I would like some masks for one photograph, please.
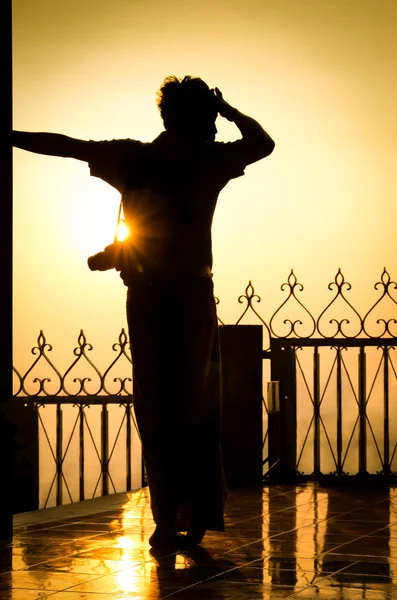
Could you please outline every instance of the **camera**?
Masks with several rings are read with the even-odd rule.
[[[94,255],[90,256],[87,260],[88,266],[91,271],[106,271],[115,268],[120,271],[121,265],[121,256],[123,248],[123,242],[119,241],[115,241],[115,242],[107,246],[103,251],[99,252]]]

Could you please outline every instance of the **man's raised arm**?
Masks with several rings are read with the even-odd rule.
[[[251,163],[261,159],[271,154],[275,146],[275,142],[256,120],[242,113],[225,101],[219,89],[215,88],[214,92],[217,99],[217,106],[219,114],[236,125],[242,134],[242,138],[246,145],[247,153],[247,162]]]
[[[11,140],[12,146],[25,150],[41,154],[63,157],[68,157],[84,161],[89,161],[89,153],[90,143],[84,140],[75,139],[61,134],[49,133],[12,131],[11,136]]]

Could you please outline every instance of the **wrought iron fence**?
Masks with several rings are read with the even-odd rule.
[[[397,301],[392,292],[397,286],[385,268],[374,288],[379,296],[360,313],[346,296],[353,286],[345,280],[340,268],[328,288],[333,293],[333,297],[316,319],[296,295],[304,289],[292,272],[282,288],[288,291],[288,297],[267,323],[262,321],[270,338],[271,378],[280,381],[280,409],[276,447],[269,459],[270,466],[277,465],[276,472],[287,478],[301,476],[324,480],[348,479],[349,474],[365,482],[373,475],[381,477],[385,481],[397,481],[397,377],[395,357],[397,338]],[[277,318],[289,300],[298,303],[306,320],[285,318],[282,323],[286,330],[281,334],[276,328]],[[247,309],[252,307],[254,295],[253,289],[247,297]],[[288,444],[283,446],[280,439],[288,440]]]
[[[258,311],[256,305],[262,301],[250,281],[237,302],[244,305],[236,326],[248,319],[262,325],[264,334],[263,359],[270,359],[271,369],[264,377],[281,380],[281,421],[290,421],[280,435],[287,435],[293,450],[285,457],[281,450],[276,462],[290,470],[315,476],[328,469],[339,477],[346,473],[349,454],[354,448],[357,452],[358,472],[368,473],[368,431],[379,460],[379,471],[388,476],[396,471],[397,433],[397,375],[394,353],[397,342],[397,300],[393,292],[397,287],[385,268],[374,286],[377,296],[373,303],[360,312],[347,297],[352,287],[339,269],[328,288],[333,296],[316,318],[301,298],[304,288],[292,270],[280,289],[286,296],[267,321]],[[41,484],[41,506],[79,500],[118,491],[131,490],[140,480],[139,441],[133,408],[131,362],[128,338],[123,328],[112,349],[116,354],[108,367],[102,373],[89,354],[94,350],[81,329],[73,353],[75,358],[62,374],[51,358],[52,347],[41,330],[32,353],[36,358],[23,374],[14,366],[14,391],[13,400],[33,405],[36,412],[41,448],[47,447],[47,461],[55,467],[50,478],[48,465],[46,491]],[[70,466],[75,482],[73,491],[69,485],[66,464],[73,445],[78,465],[78,473]],[[87,451],[89,446],[94,458],[92,470],[96,472],[95,480],[87,487]],[[268,444],[268,404],[264,390],[264,430],[263,449],[266,456]],[[367,348],[379,349],[381,357],[376,368],[368,368]],[[358,349],[358,370],[352,375],[351,363],[343,356],[354,348]],[[73,376],[73,372],[82,368],[83,363],[95,373],[95,378]],[[51,405],[54,411],[50,431],[42,410]],[[381,397],[382,409],[375,417],[370,414],[376,397]],[[34,376],[34,372],[44,363],[52,376]],[[88,417],[88,410],[96,407],[96,433]],[[65,410],[69,413],[67,428],[64,419]],[[323,362],[328,367],[320,369],[320,354]],[[121,373],[115,377],[110,374],[119,368]],[[307,348],[311,348],[311,356],[304,356]],[[379,424],[383,432],[379,443]],[[376,389],[381,378],[381,393]],[[328,351],[328,357],[323,359],[324,349]],[[286,364],[285,355],[293,356]],[[349,402],[346,387],[351,390]]]
[[[380,339],[389,337],[395,341],[397,334],[397,299],[392,296],[392,289],[397,290],[397,283],[393,281],[385,267],[379,281],[374,284],[374,289],[380,292],[378,297],[370,307],[366,308],[362,316],[345,295],[352,289],[352,285],[347,281],[339,268],[333,281],[328,284],[328,289],[333,293],[333,297],[316,318],[305,304],[299,299],[298,294],[304,291],[304,287],[298,280],[292,269],[286,282],[281,285],[281,290],[287,293],[287,297],[273,313],[267,322],[254,307],[254,303],[261,303],[261,298],[256,294],[251,280],[245,290],[245,293],[238,298],[238,302],[247,304],[235,324],[239,324],[247,313],[252,312],[262,324],[268,337],[268,342],[266,350],[270,350],[270,340],[276,338],[284,338],[311,339],[317,337],[324,339],[333,339],[338,338],[351,339],[362,338]],[[292,319],[290,314],[283,318],[282,314],[286,312],[287,304],[292,312],[300,311],[301,317]],[[375,317],[376,311],[383,310],[382,302],[389,299],[390,305],[381,316]],[[346,315],[346,309],[350,314],[350,320]]]
[[[141,485],[141,463],[139,437],[133,409],[131,366],[128,338],[123,328],[112,350],[117,354],[105,371],[101,372],[89,355],[94,348],[87,340],[83,330],[79,334],[76,346],[73,351],[75,358],[62,374],[51,358],[52,346],[41,330],[36,345],[31,351],[36,358],[23,375],[14,366],[15,384],[13,400],[33,404],[37,421],[38,436],[41,441],[41,464],[47,464],[40,472],[40,506],[44,508],[51,504],[61,505],[65,502],[81,501],[89,497],[130,490]],[[96,382],[90,377],[73,377],[73,371],[84,364],[96,374]],[[32,375],[44,363],[52,375],[41,377]],[[65,467],[73,445],[76,441],[73,464],[68,466],[69,476]],[[120,376],[111,377],[110,373],[121,364],[123,359],[125,363]],[[87,473],[87,454],[91,454],[91,473]],[[67,481],[75,475],[73,486]],[[117,472],[118,483],[115,482],[113,471]],[[51,409],[48,417],[42,409]],[[53,472],[49,480],[46,476],[52,469],[53,465]],[[78,478],[74,465],[78,464]],[[65,411],[68,423],[65,428]],[[123,461],[119,455],[124,454]],[[96,475],[92,481],[93,471]],[[121,470],[125,475],[120,477]],[[91,483],[87,484],[91,475]]]

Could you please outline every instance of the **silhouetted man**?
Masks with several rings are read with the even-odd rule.
[[[44,154],[75,158],[89,163],[91,175],[101,178],[121,192],[125,218],[131,232],[118,255],[118,245],[110,245],[105,252],[107,267],[116,266],[127,288],[127,315],[133,363],[133,391],[135,412],[141,437],[156,530],[149,540],[153,547],[189,547],[200,543],[207,529],[223,532],[225,491],[220,450],[221,405],[219,348],[216,309],[213,293],[211,227],[218,195],[229,180],[243,175],[246,166],[267,156],[273,151],[274,142],[258,123],[224,101],[219,89],[211,90],[202,79],[186,76],[181,80],[175,77],[165,79],[156,99],[166,129],[152,143],[145,143],[131,139],[96,142],[80,140],[57,134],[13,132],[13,146]],[[218,114],[237,125],[242,138],[232,143],[215,143],[216,128],[215,123]],[[187,532],[183,539],[178,532]]]

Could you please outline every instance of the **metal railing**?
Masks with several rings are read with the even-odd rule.
[[[238,301],[244,307],[235,324],[252,319],[263,326],[264,340],[263,359],[270,359],[271,371],[268,378],[280,380],[280,389],[288,389],[289,404],[281,398],[281,412],[288,423],[279,433],[289,441],[288,457],[281,457],[289,471],[315,476],[323,474],[330,462],[329,472],[337,476],[345,475],[349,454],[354,447],[358,453],[358,473],[368,473],[368,434],[379,460],[379,472],[388,477],[397,471],[396,457],[397,445],[394,422],[397,417],[397,376],[393,353],[397,343],[397,300],[393,292],[397,287],[385,268],[374,288],[378,297],[360,313],[347,296],[352,287],[339,269],[328,288],[334,295],[316,318],[300,297],[304,289],[292,270],[280,290],[287,296],[266,321],[255,307],[261,300],[250,281]],[[133,407],[131,371],[132,367],[128,338],[123,329],[112,349],[117,354],[102,373],[90,355],[93,348],[81,329],[71,364],[61,373],[51,358],[52,347],[41,330],[32,353],[36,358],[23,374],[14,366],[14,401],[35,406],[42,449],[47,447],[47,457],[52,459],[54,471],[46,492],[41,491],[41,507],[80,499],[136,488],[136,459],[139,443]],[[65,467],[72,445],[78,466],[78,483],[71,489]],[[89,444],[98,469],[94,482],[87,487],[87,450]],[[381,360],[369,378],[367,348],[380,348]],[[348,414],[346,386],[350,388],[356,412],[349,431],[345,421]],[[345,354],[352,348],[358,348],[358,369],[353,376]],[[269,442],[267,424],[268,406],[264,391],[264,433],[263,446],[265,455]],[[51,432],[45,421],[43,409],[52,405],[55,411],[51,424]],[[89,417],[89,407],[100,408],[100,419],[96,418],[95,431]],[[94,373],[95,378],[72,376],[85,365]],[[375,418],[370,415],[370,409],[380,399],[382,410]],[[320,355],[326,350],[328,354],[328,370],[320,367]],[[43,363],[52,376],[33,376]],[[284,350],[294,357],[286,370]],[[311,347],[312,357],[303,359],[301,353]],[[301,419],[304,393],[306,397],[305,413]],[[64,411],[68,411],[69,425],[65,427]],[[379,419],[383,425],[382,436],[379,442]],[[109,409],[119,407],[110,420]],[[327,400],[327,394],[332,387],[332,402]],[[120,369],[118,377],[111,376],[115,368]],[[118,473],[118,484],[114,481],[115,465]],[[328,453],[328,462],[323,460],[325,447]],[[312,460],[307,460],[307,453],[311,454]]]
[[[118,342],[111,346],[116,355],[103,374],[88,355],[93,349],[82,329],[77,340],[78,344],[73,351],[75,358],[62,374],[51,358],[52,345],[48,343],[42,330],[39,335],[36,346],[31,349],[35,359],[23,375],[14,366],[15,384],[13,400],[33,404],[37,421],[36,425],[41,444],[42,455],[46,453],[47,473],[53,463],[54,472],[45,495],[41,486],[41,507],[48,507],[51,495],[56,495],[51,502],[60,505],[66,502],[80,501],[91,497],[130,490],[137,486],[137,478],[133,476],[133,459],[140,443],[133,408],[131,369],[132,365],[128,339],[124,330],[119,334]],[[112,475],[111,465],[122,433],[124,438],[124,480],[122,485],[117,486]],[[79,440],[74,452],[78,466],[78,489],[72,492],[65,471],[65,464],[76,436]],[[95,458],[99,471],[87,495],[87,472],[86,462],[88,449]],[[96,381],[89,377],[73,377],[73,370],[83,367],[83,363],[95,373]],[[100,419],[95,418],[96,432],[90,422],[89,410],[92,406],[100,410]],[[115,433],[112,441],[110,435],[109,411],[112,406],[118,407],[117,415],[112,414],[112,423]],[[41,377],[32,375],[44,363],[52,375]],[[50,427],[42,410],[47,407],[54,407],[55,413],[50,415]],[[117,377],[111,377],[109,373],[119,366],[125,372]],[[64,413],[68,409],[68,431],[66,434]],[[117,470],[122,468],[118,459]],[[55,428],[55,439],[51,432]],[[124,359],[124,370],[121,364]]]
[[[288,297],[267,323],[263,323],[269,334],[270,346],[267,356],[271,359],[271,379],[280,381],[279,416],[271,418],[277,430],[269,431],[269,435],[276,439],[271,440],[269,466],[277,466],[273,473],[282,478],[305,477],[324,481],[334,479],[356,480],[367,481],[373,476],[389,482],[397,482],[397,375],[395,350],[397,345],[397,301],[392,293],[397,287],[385,268],[374,287],[379,296],[360,313],[346,296],[352,287],[339,270],[327,289],[333,292],[333,297],[316,319],[295,294],[304,289],[292,273],[281,289],[288,290]],[[275,320],[288,301],[297,301],[306,320],[284,318],[285,333],[281,336],[275,329]],[[252,290],[247,306],[251,307],[253,296]],[[281,440],[288,440],[288,444],[283,446]]]

